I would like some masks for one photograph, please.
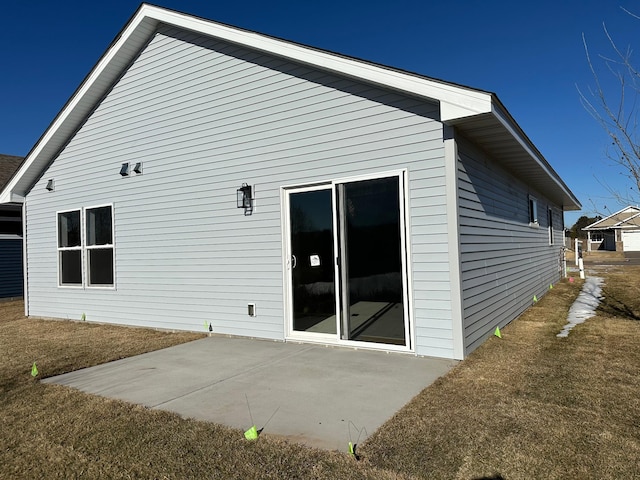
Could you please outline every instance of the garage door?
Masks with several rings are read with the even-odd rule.
[[[640,251],[640,230],[636,230],[632,231],[622,231],[623,251]]]

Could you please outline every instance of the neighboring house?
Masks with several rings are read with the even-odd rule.
[[[606,251],[640,251],[640,207],[629,206],[582,229],[587,232],[587,251],[603,250]]]
[[[25,201],[28,316],[80,319],[160,328],[194,330],[211,329],[216,333],[410,352],[420,355],[462,359],[495,331],[518,316],[560,278],[564,210],[578,210],[581,204],[527,137],[494,94],[309,47],[149,5],[143,4],[86,78],[28,156],[18,174],[0,195],[0,201]]]
[[[0,204],[0,300],[19,297],[23,296],[22,237],[22,216],[21,203],[12,203]],[[0,154],[0,192],[4,188],[22,163],[24,157],[13,156]]]

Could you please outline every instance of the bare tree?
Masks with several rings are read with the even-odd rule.
[[[583,43],[588,64],[594,80],[594,85],[585,93],[578,88],[582,105],[602,127],[611,140],[606,156],[616,165],[621,168],[622,174],[627,177],[631,185],[629,190],[621,191],[612,187],[602,178],[597,179],[621,205],[637,204],[640,199],[640,148],[638,124],[640,85],[640,72],[633,62],[631,46],[621,49],[603,22],[603,29],[611,49],[610,56],[597,55],[598,65],[595,64],[583,33]],[[614,79],[614,87],[605,86],[607,79]],[[640,17],[622,8],[627,14],[639,20]],[[609,74],[613,77],[604,77]]]

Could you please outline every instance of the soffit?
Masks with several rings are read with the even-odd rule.
[[[513,128],[519,128],[514,123],[510,124],[494,113],[459,119],[449,122],[487,153],[509,172],[543,194],[556,204],[562,206],[564,211],[580,210],[581,206],[578,200],[549,164],[526,137],[512,134]]]

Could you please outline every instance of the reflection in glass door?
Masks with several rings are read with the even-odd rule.
[[[292,299],[292,326],[294,331],[336,335],[335,259],[334,250],[332,195],[331,185],[319,188],[301,191],[289,192],[290,254],[291,293]]]
[[[338,224],[338,242],[340,265],[340,301],[342,313],[341,339],[389,344],[406,345],[406,329],[404,299],[403,262],[400,181],[398,176],[337,184]]]

